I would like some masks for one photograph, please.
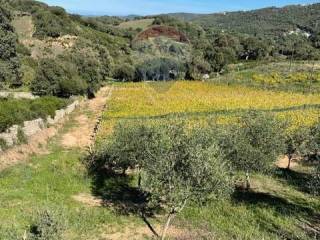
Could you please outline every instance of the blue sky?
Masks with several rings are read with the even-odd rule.
[[[143,15],[163,13],[181,12],[202,13],[210,13],[228,11],[254,9],[271,6],[282,6],[292,4],[307,4],[319,2],[319,0],[244,0],[41,0],[50,5],[61,6],[68,10],[69,12],[90,15],[125,15],[134,14]]]

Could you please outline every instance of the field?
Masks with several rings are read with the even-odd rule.
[[[142,119],[146,121],[164,120],[170,118],[182,118],[194,121],[200,120],[201,122],[214,118],[223,123],[226,122],[234,121],[239,114],[249,110],[254,110],[272,112],[276,114],[279,118],[287,120],[293,128],[303,125],[311,125],[318,119],[320,111],[320,94],[308,94],[273,91],[234,85],[230,86],[206,82],[193,82],[182,81],[178,82],[158,83],[137,83],[115,84],[112,98],[109,103],[108,111],[104,115],[104,120],[100,134],[102,138],[105,132],[109,132],[116,121],[120,119]]]
[[[136,29],[141,28],[143,30],[152,25],[154,19],[142,19],[140,20],[135,20],[124,22],[119,25],[120,28],[126,29],[133,28],[131,29]]]
[[[227,73],[221,76],[212,79],[212,81],[217,83],[222,82],[226,84],[244,85],[247,86],[263,88],[267,89],[287,91],[291,92],[316,93],[320,93],[320,65],[319,61],[295,61],[291,62],[285,61],[281,62],[267,62],[264,64],[252,62],[229,65]]]

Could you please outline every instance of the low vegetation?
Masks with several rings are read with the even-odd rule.
[[[67,106],[70,101],[57,98],[53,97],[43,97],[45,98],[40,98],[33,100],[26,100],[8,99],[0,100],[0,132],[2,132],[13,125],[17,124],[18,125],[22,124],[25,121],[32,120],[40,117],[46,119],[47,116],[54,116],[56,110],[61,109]]]

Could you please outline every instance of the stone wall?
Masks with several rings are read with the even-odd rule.
[[[0,98],[5,98],[12,97],[16,99],[30,99],[32,100],[38,98],[38,96],[34,96],[32,93],[26,92],[14,92],[0,91]]]
[[[5,133],[0,133],[0,139],[1,139],[5,142],[7,147],[11,147],[18,143],[19,139],[19,130],[25,137],[29,138],[48,126],[55,124],[62,120],[65,116],[73,112],[79,104],[79,101],[75,101],[64,109],[58,110],[55,111],[55,115],[52,119],[50,116],[45,120],[41,118],[30,121],[25,121],[22,126],[15,125],[11,127],[4,132]],[[2,151],[0,145],[0,152]]]

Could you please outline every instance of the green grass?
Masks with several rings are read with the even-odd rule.
[[[29,163],[20,165],[0,173],[0,226],[0,239],[10,239],[8,233],[15,233],[15,236],[22,236],[24,232],[32,222],[35,214],[41,210],[48,210],[62,214],[67,224],[67,230],[64,235],[66,239],[96,239],[104,233],[122,231],[127,226],[134,227],[143,227],[143,221],[135,214],[129,216],[121,215],[107,207],[90,207],[78,202],[72,197],[80,193],[90,193],[92,189],[92,180],[87,176],[84,168],[80,161],[82,154],[78,149],[68,150],[62,149],[57,143],[59,139],[57,137],[50,145],[51,153],[45,156],[33,157]],[[312,239],[303,228],[303,222],[310,222],[315,221],[320,210],[320,200],[301,191],[295,186],[291,186],[284,177],[282,173],[277,176],[269,176],[257,175],[253,177],[253,192],[236,194],[229,200],[212,202],[202,207],[189,206],[174,222],[177,227],[191,232],[198,231],[204,235],[210,232],[219,239],[281,239],[285,237],[289,239]],[[105,192],[117,191],[124,182],[110,178],[105,182],[106,186]],[[76,127],[70,122],[63,131]],[[152,219],[153,224],[160,220]]]
[[[189,222],[194,227],[202,228],[215,234],[220,239],[313,239],[314,233],[306,231],[303,227],[304,223],[316,221],[320,210],[320,200],[312,197],[293,188],[284,183],[279,179],[261,175],[254,177],[254,190],[251,192],[235,193],[229,201],[214,202],[205,207],[199,208],[188,208],[182,215],[180,219],[180,223]],[[315,222],[313,227],[317,226]]]
[[[67,223],[67,230],[64,235],[66,239],[97,239],[104,231],[109,232],[112,226],[118,232],[126,226],[144,226],[138,216],[124,216],[117,214],[108,207],[92,207],[86,206],[74,200],[73,196],[78,194],[91,192],[91,179],[86,176],[85,171],[79,160],[81,154],[77,149],[66,151],[55,145],[51,145],[52,153],[45,156],[35,157],[27,164],[23,164],[3,172],[0,175],[0,226],[0,239],[10,239],[6,234],[14,232],[21,237],[31,223],[37,211],[47,209],[53,212],[61,213]],[[286,184],[279,179],[263,176],[255,176],[255,183],[258,187],[255,192],[238,194],[230,200],[209,203],[207,206],[201,208],[189,206],[174,222],[178,227],[192,231],[199,228],[203,232],[211,232],[219,239],[281,239],[281,236],[290,239],[312,239],[302,228],[304,220],[310,222],[316,219],[316,213],[320,211],[320,201]],[[118,182],[110,180],[111,183]]]
[[[111,209],[100,207],[90,207],[76,201],[72,197],[80,193],[91,193],[91,180],[87,175],[83,165],[80,160],[83,154],[79,149],[65,150],[58,145],[59,138],[55,138],[50,145],[50,154],[43,156],[35,156],[27,163],[19,165],[4,171],[0,172],[0,239],[17,239],[16,236],[22,237],[24,233],[29,227],[38,211],[47,210],[61,214],[67,223],[67,230],[64,235],[67,240],[76,239],[94,239],[99,236],[106,225],[117,227],[133,222],[138,222],[136,217],[126,217],[117,216]],[[76,127],[71,122],[63,128],[63,132],[71,128]]]
[[[120,28],[124,29],[128,29],[130,28],[135,29],[142,28],[140,29],[144,30],[150,26],[151,26],[154,20],[155,19],[143,19],[139,20],[135,20],[124,22],[119,25]]]

